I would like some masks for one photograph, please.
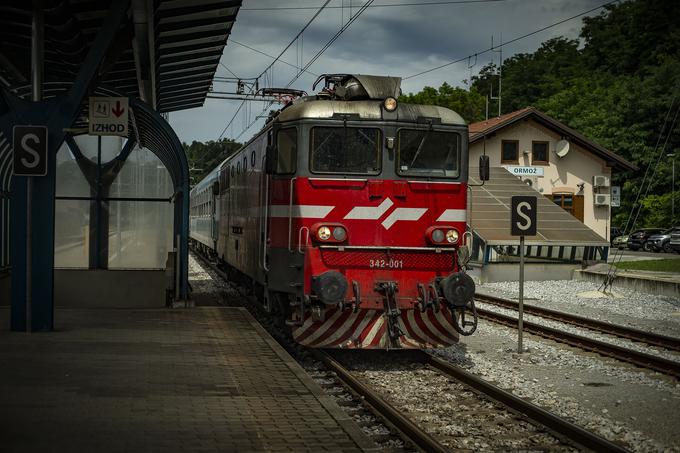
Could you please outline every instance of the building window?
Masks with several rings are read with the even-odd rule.
[[[548,158],[549,142],[541,141],[532,141],[532,165],[548,165]]]
[[[584,222],[584,195],[577,195],[570,193],[556,193],[554,194],[546,195],[546,197],[552,200],[557,205],[578,219],[579,221]]]
[[[518,164],[519,162],[518,155],[519,157],[519,142],[516,140],[502,140],[502,148],[501,163],[511,163]]]

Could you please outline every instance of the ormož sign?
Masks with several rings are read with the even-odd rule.
[[[544,168],[536,166],[506,166],[505,168],[514,175],[519,176],[533,176],[544,177]]]

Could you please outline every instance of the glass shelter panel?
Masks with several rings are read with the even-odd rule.
[[[147,149],[136,147],[131,153],[111,187],[109,196],[113,198],[169,198],[174,192],[171,176],[163,164],[157,156]]]
[[[173,249],[173,204],[164,202],[124,201],[110,201],[109,255],[108,264],[109,268],[145,269],[150,268],[161,269],[166,267],[167,253]]]
[[[55,268],[88,268],[89,258],[89,232],[90,208],[91,200],[61,200],[57,199],[55,203],[55,247],[54,264]]]
[[[56,197],[90,197],[91,193],[90,186],[79,167],[73,154],[65,142],[57,152],[56,161]],[[94,162],[96,162],[96,140],[95,143],[95,153]],[[79,146],[83,153],[86,148]]]

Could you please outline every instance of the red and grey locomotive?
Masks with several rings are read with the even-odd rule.
[[[316,95],[299,97],[271,115],[264,128],[239,151],[225,160],[192,190],[191,243],[216,256],[226,268],[254,286],[266,309],[287,322],[296,341],[309,347],[386,349],[444,347],[457,342],[459,334],[470,334],[476,327],[473,280],[465,273],[470,235],[466,233],[468,178],[468,136],[466,123],[457,113],[443,107],[399,103],[400,78],[339,74],[320,76],[324,88]],[[488,160],[479,163],[482,181],[488,177]]]

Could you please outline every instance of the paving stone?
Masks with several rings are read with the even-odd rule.
[[[237,308],[202,307],[170,310],[57,310],[55,333],[12,333],[7,330],[9,310],[0,309],[0,429],[3,452],[60,451],[94,451],[98,453],[132,451],[319,451],[358,451],[372,447],[370,441],[336,418],[338,411],[322,398],[320,390],[264,331],[257,328],[247,311]]]

